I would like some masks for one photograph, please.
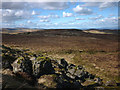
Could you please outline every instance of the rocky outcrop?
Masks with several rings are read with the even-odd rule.
[[[83,87],[82,84],[83,83],[87,80],[91,80],[100,85],[102,84],[102,80],[94,75],[93,75],[86,71],[84,67],[80,65],[76,65],[68,63],[65,59],[55,60],[51,59],[48,57],[44,56],[40,54],[37,54],[33,53],[23,50],[19,50],[8,48],[4,46],[3,49],[3,62],[4,60],[10,63],[6,64],[8,65],[4,64],[3,63],[3,68],[6,69],[6,67],[11,69],[14,73],[15,74],[20,76],[35,77],[31,80],[33,80],[33,79],[39,82],[35,85],[39,86],[43,85],[46,88],[79,88]],[[11,57],[15,57],[7,60],[6,55],[7,54]]]
[[[52,66],[50,58],[46,57],[40,57],[40,56],[35,59],[37,60],[32,61],[32,65],[33,69],[32,67],[33,71],[33,76],[34,74],[37,78],[38,77],[45,74],[50,74],[54,73],[54,68]]]

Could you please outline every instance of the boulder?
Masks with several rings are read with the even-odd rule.
[[[71,64],[67,66],[67,72],[73,75],[74,74],[76,70],[76,66],[72,64]]]
[[[30,58],[26,58],[21,56],[22,57],[17,58],[17,60],[13,62],[12,67],[13,65],[13,72],[16,73],[20,71],[21,72],[25,72],[31,75],[32,73],[32,62],[28,59]]]
[[[3,53],[2,56],[2,68],[7,69],[11,69],[12,71],[13,67],[11,65],[11,63],[15,61],[16,58],[9,54]]]
[[[68,65],[67,61],[64,60],[66,59],[62,59],[57,62],[61,65],[59,66],[63,66],[61,67],[66,69]]]
[[[34,74],[37,78],[38,77],[44,74],[51,74],[55,72],[53,67],[52,66],[50,59],[49,59],[46,57],[40,57],[38,58],[34,61],[32,62],[33,68],[33,76]]]

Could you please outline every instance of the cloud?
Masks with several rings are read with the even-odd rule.
[[[74,9],[73,7],[73,11],[80,15],[89,15],[93,13],[92,10],[84,7],[82,7],[79,5],[77,5]]]
[[[100,4],[99,8],[101,9],[110,8],[108,7],[113,7],[117,6],[118,3],[114,2],[104,2]]]
[[[25,11],[21,10],[17,10],[5,9],[6,10],[2,10],[2,21],[5,22],[12,22],[20,20],[28,19],[31,18],[32,15],[30,11],[23,10]]]
[[[117,28],[118,26],[118,18],[117,17],[113,17],[109,18],[111,17],[107,17],[102,19],[97,20],[94,22],[90,22],[88,23],[92,26],[95,26],[101,28],[114,28],[112,27]]]
[[[32,14],[33,15],[38,15],[38,13],[36,13],[33,9]]]
[[[40,20],[40,22],[51,22],[49,20],[43,19],[44,20]]]
[[[103,18],[103,17],[104,16],[100,15],[96,17],[90,17],[87,19],[94,20],[95,20]]]
[[[74,14],[70,13],[63,12],[63,17],[69,17],[74,16],[72,15]]]
[[[101,10],[106,8],[118,6],[116,5],[119,3],[115,2],[109,2],[105,1],[107,2],[87,2],[84,4],[80,6],[85,7],[97,7]]]
[[[116,17],[110,17],[112,18],[109,17],[105,18],[104,18],[97,21],[102,22],[112,23],[115,24],[113,23],[118,23],[118,18]]]
[[[98,6],[103,2],[87,2],[84,4],[80,6],[84,7],[91,7]]]
[[[29,8],[28,3],[24,2],[2,2],[2,9],[22,9]]]
[[[51,10],[62,10],[68,8],[68,6],[67,2],[3,2],[2,5],[2,9],[25,9],[36,8],[40,9],[39,8]]]
[[[42,19],[46,19],[50,18],[50,15],[46,16],[37,16]]]
[[[85,20],[85,18],[75,18],[75,20]]]
[[[55,18],[59,18],[59,16],[58,15],[54,15],[50,14],[50,15],[38,16],[38,17],[42,19]]]

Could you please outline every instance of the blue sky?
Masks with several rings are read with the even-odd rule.
[[[60,28],[70,28],[83,29],[96,28],[113,29],[117,29],[118,27],[118,7],[116,2],[73,2],[40,2],[36,3],[32,2],[6,2],[2,3],[2,27],[5,28],[17,28],[15,27],[24,28],[42,28],[46,29],[53,28],[53,29]]]

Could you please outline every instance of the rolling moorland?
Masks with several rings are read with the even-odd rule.
[[[118,87],[120,83],[120,74],[119,69],[120,71],[119,54],[119,38],[118,31],[116,30],[103,30],[91,29],[87,30],[67,29],[57,29],[37,30],[38,29],[30,30],[26,30],[26,29],[22,31],[12,30],[12,34],[9,29],[3,29],[2,38],[2,44],[9,47],[13,48],[22,49],[30,49],[30,51],[36,53],[40,53],[47,57],[49,57],[52,59],[59,60],[63,58],[69,63],[71,63],[77,65],[81,65],[90,73],[96,76],[101,78],[103,81],[103,83],[106,83],[110,81],[113,83],[113,81],[115,81]],[[89,81],[82,84],[85,86],[91,84]]]

